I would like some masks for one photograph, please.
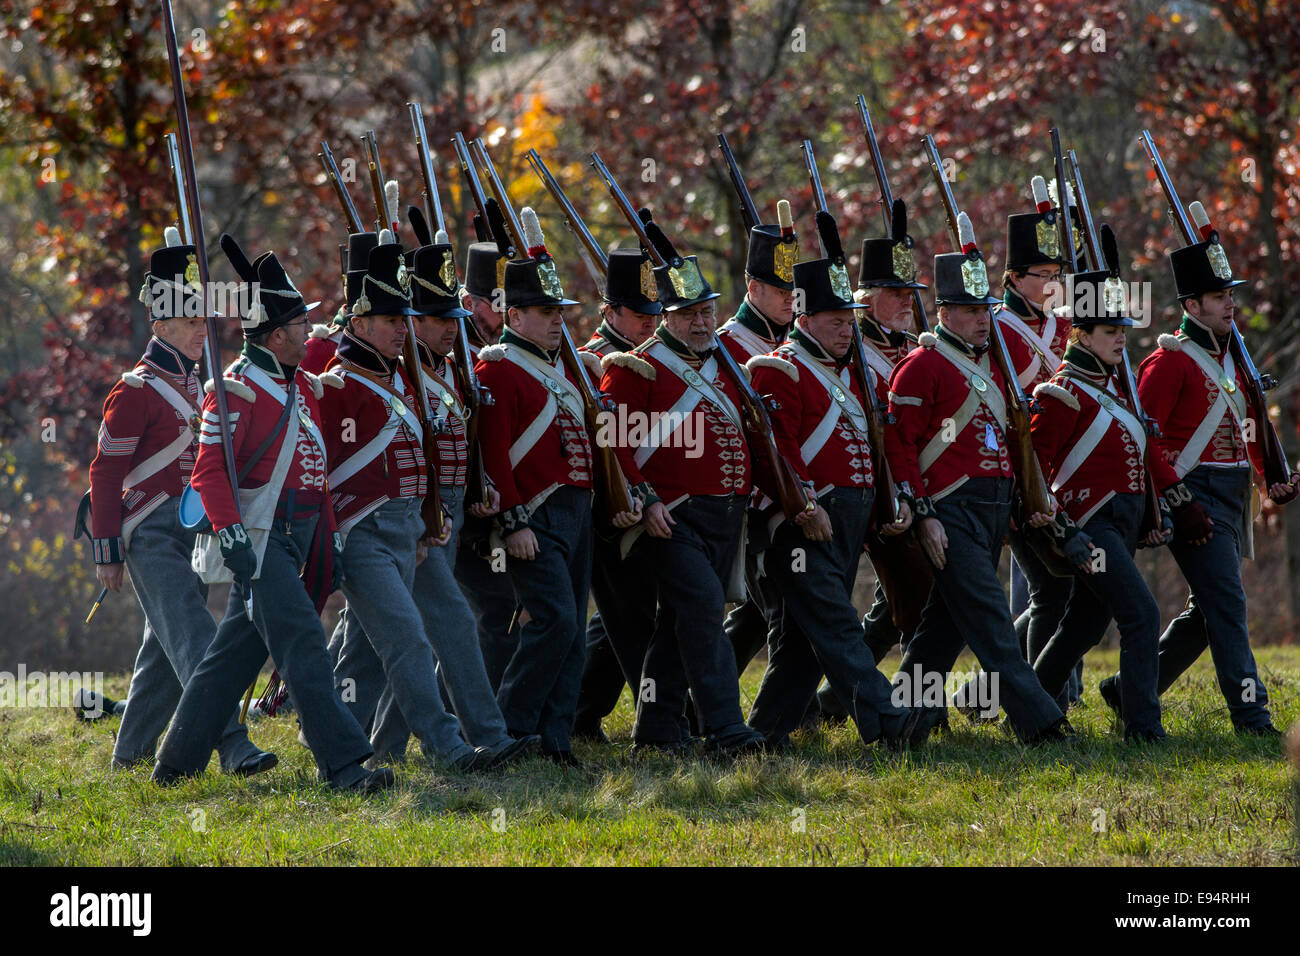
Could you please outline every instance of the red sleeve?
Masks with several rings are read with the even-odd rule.
[[[240,521],[240,512],[231,487],[224,457],[218,420],[216,395],[209,392],[204,399],[200,442],[190,483],[200,495],[206,514],[216,531]],[[254,404],[226,389],[227,413],[232,420],[230,431],[235,461],[239,461],[242,446],[252,415]]]
[[[142,389],[130,386],[119,379],[108,395],[104,405],[103,419],[98,438],[98,449],[89,471],[92,511],[91,529],[93,538],[117,538],[122,533],[122,502],[124,481],[131,468],[137,447],[147,428],[147,406]]]
[[[1017,331],[1009,327],[1007,323],[999,319],[999,326],[1010,357],[1018,378],[1039,361],[1037,354]]]
[[[1066,446],[1072,436],[1079,412],[1069,407],[1059,398],[1049,393],[1039,393],[1037,404],[1039,410],[1032,415],[1030,429],[1033,446],[1044,474],[1050,481],[1066,452]]]
[[[769,403],[769,417],[772,423],[773,433],[779,451],[793,468],[801,481],[810,481],[807,465],[802,458],[799,431],[803,413],[801,389],[784,371],[766,366],[759,366],[753,369],[752,387],[761,395],[770,396],[772,402],[778,406],[774,410]]]
[[[601,391],[608,395],[624,413],[635,411],[644,412],[648,409],[651,382],[636,372],[623,366],[612,364],[607,366],[600,384]],[[643,484],[645,479],[634,461],[635,449],[620,441],[619,429],[614,428],[610,438],[625,476],[630,485]]]
[[[931,407],[934,401],[933,386],[929,373],[909,357],[900,362],[891,378],[889,411],[894,420],[894,426],[885,429],[886,454],[896,482],[907,482],[916,498],[925,496],[925,487],[919,465],[919,454],[927,439]]]
[[[1139,400],[1145,412],[1167,436],[1169,432],[1166,428],[1183,387],[1184,370],[1173,354],[1162,350],[1154,353],[1142,361],[1136,372]],[[1157,452],[1149,458],[1153,478],[1158,490],[1163,491],[1180,481],[1172,464],[1181,450],[1167,437],[1153,438]],[[1168,357],[1160,360],[1162,354]]]
[[[504,367],[505,361],[491,362],[479,361],[474,369],[483,387],[489,388],[494,402],[480,406],[479,445],[483,460],[484,470],[500,494],[500,510],[505,511],[525,502],[514,481],[513,469],[509,460],[509,448],[513,441],[520,416],[518,391]]]

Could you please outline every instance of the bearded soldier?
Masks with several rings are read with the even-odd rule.
[[[343,547],[344,590],[349,610],[335,670],[335,685],[360,722],[372,719],[371,737],[377,761],[401,760],[411,732],[419,739],[425,761],[447,764],[465,772],[487,768],[497,757],[493,752],[463,742],[456,719],[446,712],[437,680],[433,652],[413,595],[415,570],[426,548],[445,545],[450,524],[439,541],[427,536],[421,510],[429,479],[412,394],[422,383],[407,383],[397,372],[398,358],[407,342],[406,316],[414,314],[409,297],[409,278],[401,248],[386,230],[368,256],[366,270],[351,301],[349,327],[322,382],[326,389],[321,405],[330,466],[330,490]],[[377,700],[371,695],[375,670],[382,669],[385,685]]]
[[[655,595],[645,584],[643,571],[622,558],[617,544],[622,532],[597,527],[595,536],[591,588],[597,609],[586,625],[586,661],[573,734],[580,739],[607,741],[600,723],[615,707],[625,682],[637,694],[643,660],[654,627]],[[627,352],[649,339],[663,310],[649,258],[640,250],[610,250],[601,311],[602,321],[593,336],[579,351],[598,360],[615,353]],[[597,361],[592,375],[598,384],[603,373]]]
[[[1102,241],[1109,268],[1071,276],[1071,302],[1062,311],[1070,315],[1072,328],[1062,363],[1052,378],[1034,390],[1040,405],[1030,424],[1033,443],[1053,492],[1082,532],[1087,552],[1082,574],[1072,580],[1070,596],[1058,628],[1033,662],[1036,675],[1063,708],[1068,707],[1067,683],[1083,653],[1100,642],[1113,618],[1119,624],[1126,740],[1154,741],[1164,737],[1156,685],[1160,611],[1134,560],[1146,508],[1145,425],[1117,382],[1128,328],[1135,323],[1126,313],[1115,242],[1108,226],[1102,226]],[[1163,533],[1157,529],[1148,536],[1149,545],[1163,542]],[[1104,555],[1104,561],[1094,566],[1093,553]]]
[[[243,281],[258,284],[258,297],[242,320],[245,338],[244,353],[225,374],[229,427],[240,485],[237,499],[225,468],[215,394],[206,399],[192,482],[215,533],[205,537],[194,555],[197,569],[210,580],[223,564],[234,579],[225,615],[209,648],[186,686],[171,727],[158,753],[153,780],[166,785],[203,770],[230,716],[230,703],[254,680],[270,653],[287,687],[322,778],[333,787],[370,792],[393,784],[392,771],[367,771],[361,764],[373,753],[367,738],[335,693],[318,610],[336,584],[333,516],[326,491],[325,441],[321,433],[320,381],[298,367],[305,353],[308,307],[271,252],[250,264],[230,237],[222,236],[222,245]]]
[[[1153,467],[1157,484],[1172,511],[1174,535],[1169,547],[1190,590],[1187,606],[1160,638],[1158,691],[1162,693],[1210,646],[1220,687],[1235,730],[1242,734],[1275,736],[1266,690],[1260,680],[1250,644],[1240,566],[1242,555],[1253,556],[1251,502],[1252,470],[1264,474],[1260,445],[1245,432],[1252,412],[1243,395],[1243,373],[1227,348],[1236,310],[1232,290],[1245,281],[1234,278],[1225,252],[1199,203],[1193,203],[1193,217],[1209,238],[1173,251],[1169,256],[1183,317],[1176,335],[1160,334],[1157,349],[1138,368],[1140,401],[1162,430]],[[1124,673],[1101,683],[1102,698],[1127,721],[1130,715],[1123,690],[1132,680]],[[1265,489],[1273,500],[1289,498],[1300,481],[1293,470],[1288,480]]]
[[[180,495],[191,479],[197,443],[199,384],[195,366],[204,348],[206,329],[194,247],[181,244],[177,229],[167,228],[170,245],[154,251],[140,296],[151,318],[152,337],[136,366],[115,384],[105,403],[97,454],[90,468],[91,532],[97,576],[102,586],[119,591],[126,566],[147,621],[112,759],[113,767],[125,768],[154,759],[156,744],[217,630],[206,605],[208,587],[189,568],[195,533],[180,524]],[[278,758],[253,746],[237,716],[237,691],[227,700],[226,721],[217,745],[223,771],[245,776],[275,767]]]
[[[494,692],[498,690],[505,667],[517,643],[511,631],[512,610],[516,601],[503,561],[492,559],[488,542],[491,525],[484,514],[466,516],[456,557],[455,575],[475,616],[479,641],[487,675]],[[476,362],[481,348],[497,343],[503,330],[504,314],[504,272],[506,261],[495,242],[478,242],[470,245],[467,254],[464,285],[460,304],[471,313],[466,328],[472,361]]]
[[[907,647],[896,680],[904,702],[927,707],[910,740],[918,744],[943,717],[943,706],[934,706],[924,691],[930,685],[942,686],[964,643],[969,645],[985,671],[999,675],[1000,702],[1020,739],[1031,742],[1061,738],[1069,724],[1020,654],[1007,600],[996,573],[1010,518],[1014,478],[1006,438],[1005,384],[1000,369],[989,360],[990,306],[998,301],[989,295],[987,272],[965,213],[958,219],[963,252],[935,256],[934,272],[939,321],[934,333],[920,336],[921,345],[900,362],[890,383],[890,411],[897,424],[887,431],[887,451],[897,480],[911,489],[918,538],[934,569],[934,584],[915,635]],[[1035,528],[1050,523],[1050,515],[1034,514],[1027,519]]]
[[[877,397],[863,391],[849,367],[855,311],[865,307],[853,302],[843,262],[827,258],[795,264],[793,282],[802,295],[792,334],[772,354],[749,360],[756,391],[773,397],[772,424],[778,447],[816,497],[816,508],[778,526],[765,564],[781,596],[781,610],[769,648],[768,665],[750,716],[750,725],[765,734],[769,748],[781,746],[800,722],[823,671],[840,701],[845,702],[865,744],[882,738],[892,745],[904,741],[910,711],[891,702],[892,688],[862,639],[862,631],[851,596],[871,513],[874,478],[865,403]],[[819,212],[818,225],[823,234],[836,230],[830,215]],[[900,531],[911,524],[905,505]],[[839,249],[837,237],[826,248]]]
[[[602,389],[621,406],[620,413],[659,423],[639,445],[621,441],[618,449],[629,481],[648,486],[643,523],[626,534],[622,547],[653,574],[659,605],[654,631],[643,663],[633,736],[635,747],[680,752],[688,745],[682,717],[688,689],[709,748],[726,756],[761,750],[764,735],[746,725],[740,706],[736,654],[721,633],[726,599],[742,586],[742,529],[751,485],[751,471],[738,405],[739,389],[722,371],[713,350],[722,347],[714,333],[714,293],[702,277],[695,256],[682,258],[653,221],[645,229],[667,264],[654,269],[665,317],[651,339],[634,350],[606,356]]]

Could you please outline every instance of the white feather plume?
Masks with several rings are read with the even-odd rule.
[[[1192,202],[1188,208],[1189,215],[1197,228],[1201,229],[1210,223],[1209,218],[1200,200]]]
[[[434,244],[449,244],[449,235],[445,230],[439,229],[434,238]]]
[[[1038,205],[1049,201],[1048,191],[1045,179],[1040,175],[1035,175],[1031,180],[1031,187],[1035,204]]]
[[[167,226],[164,232],[164,239],[165,245],[169,247],[181,245],[181,237],[178,228],[174,226]]]
[[[394,235],[390,228],[383,228],[380,232],[378,242],[379,245],[384,245],[394,243],[395,241]]]
[[[529,248],[540,246],[545,246],[545,238],[537,216],[532,207],[525,206],[520,211],[520,217],[521,227],[525,244]]]
[[[778,200],[777,207],[778,224],[782,230],[792,226],[793,222],[790,204],[787,199]]]
[[[390,179],[385,183],[384,190],[387,208],[387,222],[390,223],[397,221],[397,211],[399,207],[398,201],[399,189],[396,179]]]
[[[1060,206],[1058,185],[1057,181],[1054,177],[1048,185],[1048,190],[1051,202],[1054,207],[1059,208]]]
[[[963,211],[958,214],[958,226],[959,242],[962,247],[976,243],[972,223],[967,213]]]

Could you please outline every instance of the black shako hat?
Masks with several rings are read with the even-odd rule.
[[[845,262],[845,257],[834,218],[823,210],[816,213],[816,224],[822,247],[827,254],[825,258],[796,263],[793,268],[794,310],[796,315],[810,315],[826,311],[842,309],[867,309],[867,305],[854,302]]]
[[[504,289],[506,308],[575,305],[579,303],[565,297],[554,260],[546,249],[545,240],[538,218],[531,206],[520,209],[520,221],[523,240],[527,246],[527,254],[529,258],[511,261],[506,264]]]
[[[1173,273],[1178,300],[1213,292],[1223,291],[1244,284],[1245,280],[1234,279],[1226,254],[1219,240],[1218,232],[1213,227],[1201,203],[1195,200],[1189,207],[1189,213],[1203,240],[1172,251],[1168,256]]]
[[[416,315],[421,314],[411,307],[410,293],[411,279],[400,244],[391,241],[392,233],[385,229],[381,232],[378,243],[368,252],[365,270],[350,269],[347,278],[347,304],[350,317],[361,317],[367,315]],[[350,256],[349,266],[357,264]]]
[[[1065,283],[1071,299],[1066,306],[1073,328],[1089,328],[1098,324],[1131,327],[1136,323],[1129,315],[1126,291],[1120,277],[1119,258],[1115,236],[1107,223],[1101,226],[1101,243],[1107,268],[1071,275]]]
[[[893,201],[891,224],[891,236],[865,239],[862,244],[859,277],[857,287],[861,289],[878,288],[896,288],[923,289],[925,285],[916,281],[916,266],[913,252],[914,241],[907,231],[907,214],[905,202],[900,198]]]
[[[1006,239],[1007,245],[1005,269],[1018,271],[1045,264],[1064,265],[1065,261],[1061,246],[1057,212],[1053,207],[1045,181],[1042,176],[1033,176],[1031,184],[1036,207],[1036,212],[1008,215]]]
[[[167,227],[164,238],[168,244],[152,252],[138,299],[145,305],[150,321],[187,317],[200,317],[204,315],[203,298],[195,246],[181,244],[179,231],[174,227]]]
[[[417,313],[445,318],[462,318],[472,314],[461,306],[459,287],[455,273],[453,251],[450,243],[429,243],[406,254],[407,265],[411,276],[411,306]]]
[[[250,263],[238,243],[229,234],[222,234],[219,240],[221,249],[246,287],[256,285],[256,298],[241,294],[239,305],[241,323],[245,337],[262,335],[284,325],[316,308],[320,302],[306,303],[273,252],[266,252]]]
[[[660,315],[663,311],[663,304],[659,300],[659,293],[650,259],[640,249],[617,249],[609,251],[606,283],[602,298],[606,303],[618,307],[625,307],[639,313],[650,315]]]
[[[793,267],[799,256],[799,248],[788,201],[782,199],[778,204],[778,224],[757,224],[750,229],[745,271],[747,276],[783,290],[791,290],[794,286]]]
[[[720,297],[719,293],[714,292],[702,274],[696,256],[682,257],[662,230],[654,221],[649,208],[642,208],[638,213],[643,222],[647,236],[666,264],[653,270],[664,312],[671,312]]]
[[[1001,300],[989,294],[989,284],[986,263],[975,242],[972,226],[969,217],[964,211],[958,214],[958,230],[962,251],[936,255],[934,259],[935,300],[937,305],[997,305]]]
[[[488,299],[492,299],[495,288],[504,288],[504,281],[506,258],[500,254],[496,242],[473,242],[468,248],[465,272],[465,289],[473,295]]]

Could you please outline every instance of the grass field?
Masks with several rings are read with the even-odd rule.
[[[975,727],[954,712],[953,732],[917,753],[897,757],[860,746],[853,731],[840,726],[797,738],[793,753],[731,763],[628,755],[631,711],[628,693],[606,725],[615,746],[577,746],[585,771],[564,771],[538,759],[495,775],[439,775],[415,762],[400,767],[398,787],[373,799],[332,793],[316,782],[311,755],[298,744],[292,718],[255,721],[253,739],[280,755],[280,767],[255,779],[235,780],[213,771],[170,791],[150,784],[147,769],[119,773],[108,768],[115,718],[84,726],[63,710],[0,710],[0,865],[701,864],[1273,865],[1294,862],[1293,778],[1277,742],[1234,737],[1206,655],[1165,697],[1167,745],[1147,748],[1122,744],[1094,685],[1117,661],[1113,651],[1089,657],[1084,707],[1070,711],[1081,740],[1027,751],[992,726]],[[1300,718],[1300,647],[1256,651],[1278,727]],[[756,664],[742,681],[748,707],[762,671]],[[105,687],[115,697],[126,692],[124,676]]]

